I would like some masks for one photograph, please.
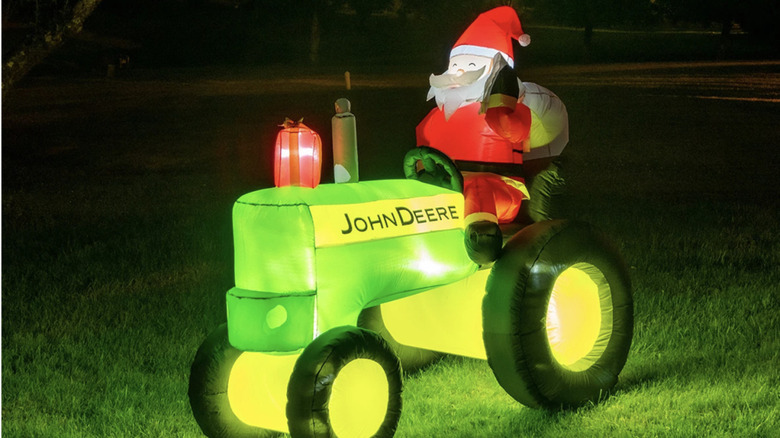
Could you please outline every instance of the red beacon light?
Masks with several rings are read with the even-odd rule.
[[[274,182],[276,187],[290,186],[315,187],[319,184],[321,177],[321,167],[322,145],[320,136],[313,130],[301,122],[303,118],[297,122],[287,118],[276,138],[274,162]]]

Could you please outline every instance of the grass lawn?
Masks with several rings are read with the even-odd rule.
[[[189,368],[200,342],[225,319],[224,292],[232,286],[231,203],[244,192],[271,185],[270,160],[276,127],[285,117],[302,118],[328,138],[333,101],[347,94],[357,115],[362,179],[401,178],[401,157],[414,143],[414,126],[430,107],[424,102],[427,76],[356,76],[353,91],[341,91],[338,76],[303,77],[295,82],[278,81],[265,71],[172,72],[164,77],[139,71],[118,80],[34,78],[3,98],[2,219],[2,431],[6,437],[121,437],[200,436],[186,397]],[[523,77],[555,90],[569,107],[572,140],[565,153],[569,185],[564,207],[567,216],[587,220],[604,230],[618,244],[630,266],[635,290],[636,329],[631,353],[614,396],[599,404],[565,412],[536,411],[519,406],[499,387],[486,362],[450,357],[419,374],[407,376],[398,437],[631,436],[775,436],[780,428],[780,233],[780,154],[780,76],[777,63],[721,64],[709,63],[534,68]]]

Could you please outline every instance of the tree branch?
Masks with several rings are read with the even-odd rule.
[[[6,92],[12,85],[22,78],[34,67],[43,61],[46,57],[63,44],[66,39],[81,32],[85,21],[101,2],[101,0],[79,0],[70,13],[65,19],[55,24],[49,29],[32,37],[5,60],[2,69],[2,95]]]

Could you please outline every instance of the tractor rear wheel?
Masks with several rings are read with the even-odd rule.
[[[614,386],[627,358],[633,334],[633,305],[629,275],[619,254],[603,235],[586,223],[565,221],[543,221],[525,228],[509,240],[500,259],[494,264],[486,286],[487,292],[483,302],[483,335],[489,363],[498,381],[511,396],[527,406],[557,409],[577,406],[605,397]]]

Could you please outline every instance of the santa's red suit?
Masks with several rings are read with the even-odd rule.
[[[481,103],[477,102],[458,108],[447,121],[443,110],[435,107],[416,127],[417,146],[429,146],[441,151],[455,161],[463,161],[515,165],[519,168],[522,163],[523,142],[527,140],[531,121],[531,114],[529,108],[519,101],[513,109],[502,107],[488,109],[487,114],[480,114]],[[528,198],[522,178],[502,176],[492,173],[466,173],[464,175],[464,195],[466,199],[466,215],[468,223],[475,220],[492,220],[501,223],[511,222],[518,213],[522,200]]]
[[[485,264],[497,259],[502,247],[502,234],[498,224],[510,222],[516,217],[523,199],[529,198],[521,177],[511,176],[522,173],[498,171],[489,168],[519,169],[522,164],[522,155],[531,125],[531,111],[522,102],[522,92],[514,71],[513,45],[516,40],[522,47],[530,44],[530,37],[523,30],[516,11],[508,6],[501,6],[480,14],[455,43],[451,51],[449,67],[444,74],[430,77],[431,87],[428,98],[436,97],[437,106],[416,126],[417,146],[428,146],[443,152],[460,165],[464,162],[477,163],[478,173],[464,172],[465,222],[465,246],[469,255],[477,264]],[[475,84],[486,88],[481,90]]]

